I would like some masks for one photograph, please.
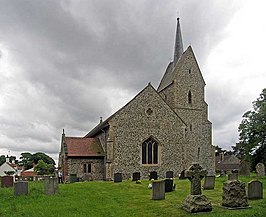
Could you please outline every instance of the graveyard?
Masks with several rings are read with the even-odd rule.
[[[223,183],[227,181],[228,176],[216,177],[214,189],[202,190],[202,194],[206,196],[210,201],[212,205],[212,211],[192,214],[182,209],[183,202],[190,193],[190,180],[174,178],[175,190],[164,194],[166,198],[159,200],[152,200],[152,189],[148,189],[149,180],[141,180],[141,184],[136,184],[136,181],[128,180],[123,180],[122,182],[104,181],[98,181],[80,182],[65,184],[59,184],[58,189],[51,194],[46,192],[44,181],[32,181],[28,182],[29,188],[26,195],[15,196],[13,187],[5,188],[0,188],[0,216],[57,216],[120,216],[168,216],[191,216],[195,215],[204,216],[266,216],[266,201],[265,196],[266,176],[257,178],[262,182],[264,188],[263,193],[265,198],[254,200],[248,200],[249,208],[245,209],[227,209],[222,207],[222,201]],[[245,183],[247,188],[248,183],[252,180],[256,180],[256,175],[252,174],[249,176],[239,176],[238,179]],[[203,180],[201,180],[201,186],[203,186]]]

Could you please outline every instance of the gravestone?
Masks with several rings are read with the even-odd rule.
[[[58,193],[58,179],[55,177],[49,178],[51,177],[47,177],[46,179],[45,177],[44,184],[44,190],[45,194],[50,195],[52,195]]]
[[[114,180],[115,184],[117,182],[122,182],[122,173],[114,173]]]
[[[222,205],[223,207],[231,209],[248,208],[249,206],[246,194],[245,185],[245,183],[238,180],[230,180],[223,183],[223,188]]]
[[[238,180],[238,170],[234,170],[229,174],[228,175],[228,180]]]
[[[155,180],[157,181],[153,181],[152,184],[152,199],[155,200],[161,200],[165,199],[165,181],[163,180]]]
[[[197,163],[193,163],[189,168],[189,169],[185,171],[185,175],[189,180],[191,183],[191,195],[188,195],[183,203],[183,209],[187,211],[192,213],[203,212],[207,212],[212,210],[212,206],[210,201],[209,200],[205,195],[201,195],[201,179],[205,176],[207,175],[207,171],[202,169],[202,167]]]
[[[14,180],[13,176],[3,176],[1,180],[1,186],[2,188],[7,187],[5,188],[13,187],[13,180]]]
[[[185,172],[185,170],[182,170],[179,176],[179,179],[186,179]]]
[[[140,172],[134,172],[133,175],[132,181],[136,181],[140,180]]]
[[[265,167],[263,163],[258,163],[256,166],[256,170],[257,176],[265,176]]]
[[[262,182],[261,182],[257,180],[253,180],[248,183],[248,199],[263,199],[263,186]]]
[[[173,190],[173,185],[174,187],[173,183],[173,179],[170,178],[168,179],[163,180],[165,181],[165,192],[172,192]]]
[[[250,174],[249,166],[247,162],[248,161],[243,161],[245,160],[241,161],[240,166],[239,174],[243,176],[249,176]]]
[[[149,176],[149,180],[153,179],[156,180],[158,179],[157,172],[155,171],[151,171],[153,172],[150,172]]]
[[[28,189],[28,182],[26,181],[17,181],[19,182],[15,182],[14,185],[14,194],[15,196],[24,195],[28,195],[29,190]]]
[[[166,174],[166,178],[173,178],[173,171],[167,171]]]
[[[209,175],[205,176],[203,187],[204,190],[207,190],[214,189],[215,185],[215,176],[207,176]]]

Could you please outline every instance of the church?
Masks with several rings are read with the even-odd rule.
[[[179,18],[178,17],[177,22],[173,61],[169,63],[157,89],[149,84],[124,106],[105,120],[101,122],[90,131],[84,137],[67,137],[63,131],[61,142],[61,149],[59,155],[59,167],[63,174],[63,181],[69,181],[72,175],[81,180],[113,180],[115,173],[122,173],[123,179],[131,179],[133,172],[139,172],[142,179],[149,177],[149,173],[154,171],[157,172],[159,178],[165,178],[166,171],[173,171],[174,177],[178,176],[182,170],[186,169],[190,166],[192,162],[199,162],[201,166],[209,171],[214,171],[215,163],[214,147],[212,144],[212,124],[208,119],[208,105],[205,100],[205,82],[191,46],[184,50],[183,47],[181,30]]]

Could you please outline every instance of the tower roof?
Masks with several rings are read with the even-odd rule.
[[[176,35],[175,45],[174,52],[174,65],[176,64],[178,60],[181,56],[183,53],[183,45],[182,40],[181,29],[180,25],[179,18],[177,18],[177,22]]]

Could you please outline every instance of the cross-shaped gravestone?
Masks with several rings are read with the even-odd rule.
[[[207,171],[202,168],[199,164],[200,163],[193,163],[189,168],[189,169],[185,171],[185,173],[186,177],[190,180],[191,184],[191,195],[201,195],[201,179],[202,179],[207,175]]]

